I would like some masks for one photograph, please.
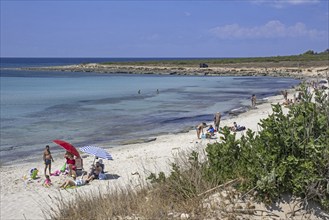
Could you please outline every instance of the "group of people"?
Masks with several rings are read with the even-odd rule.
[[[208,126],[205,122],[203,122],[195,127],[195,128],[197,132],[197,137],[198,139],[205,138],[210,138],[215,135],[215,132],[218,132],[220,128],[219,126],[221,121],[221,118],[222,116],[220,112],[216,112],[213,118],[214,126],[210,125],[209,126],[210,127],[206,130],[207,132],[205,135],[204,130],[204,129],[208,127]],[[233,126],[230,127],[230,130],[234,132],[238,131],[242,131],[246,129],[246,127],[244,126],[240,126],[235,122],[234,121]],[[256,102],[255,99],[254,102]]]
[[[95,163],[97,164],[95,165],[93,164],[90,171],[86,177],[84,177],[86,173],[84,171],[82,174],[79,179],[74,173],[72,176],[73,179],[66,179],[60,186],[60,188],[65,188],[69,186],[81,186],[85,185],[89,183],[95,179],[100,179],[100,175],[103,174],[104,174],[104,164],[100,161],[102,161],[101,159]]]
[[[69,186],[81,186],[89,183],[95,179],[105,179],[104,166],[102,159],[99,159],[96,164],[92,164],[91,169],[90,167],[89,173],[85,172],[83,168],[83,161],[81,157],[74,156],[70,151],[65,151],[64,157],[66,160],[64,168],[60,173],[66,174],[68,177],[72,177],[74,179],[66,179],[60,186],[60,188],[65,188]],[[51,170],[51,164],[54,160],[51,154],[49,145],[46,145],[43,154],[43,158],[45,166],[44,170],[45,180],[43,184],[44,186],[48,187],[52,185],[51,181],[50,176],[55,175],[55,176],[60,174],[58,172],[52,173]],[[49,174],[46,173],[48,169]],[[77,178],[78,175],[81,178]]]
[[[206,138],[210,138],[214,135],[216,131],[219,131],[219,126],[221,119],[221,114],[220,112],[216,112],[213,119],[214,123],[214,128],[211,124],[209,127],[206,134],[204,134],[204,129],[209,126],[204,122],[196,126],[197,136],[198,139],[201,139],[202,137]]]

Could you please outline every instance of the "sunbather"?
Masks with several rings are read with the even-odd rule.
[[[96,167],[92,167],[91,172],[90,172],[88,177],[87,180],[89,181],[93,181],[91,180],[97,179],[99,178],[99,174],[102,173],[102,168],[99,162],[96,162]]]
[[[238,123],[234,122],[232,127],[231,128],[232,131],[234,132],[238,131],[242,131],[246,129],[245,126],[241,126],[236,124]]]
[[[59,187],[61,188],[65,188],[69,186],[82,186],[89,183],[89,180],[88,179],[86,180],[83,179],[83,175],[80,179],[76,179],[76,176],[74,175],[72,175],[73,179],[74,180],[68,179]]]

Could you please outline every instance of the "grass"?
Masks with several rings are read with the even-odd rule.
[[[209,195],[206,191],[217,185],[204,180],[204,174],[201,167],[197,165],[198,163],[191,163],[191,159],[188,158],[189,153],[185,152],[180,154],[175,160],[175,164],[179,164],[180,169],[179,174],[176,178],[168,178],[164,181],[161,180],[161,173],[158,178],[153,178],[153,184],[150,184],[145,181],[141,180],[140,184],[142,187],[137,190],[128,185],[124,187],[112,189],[108,188],[105,194],[99,189],[86,193],[76,190],[73,201],[65,199],[65,196],[61,193],[56,197],[52,198],[52,203],[56,206],[50,210],[44,211],[45,216],[50,216],[51,219],[63,219],[67,220],[74,219],[164,219],[180,219],[182,215],[193,216],[194,219],[202,219],[208,214],[207,210],[200,205],[205,197]]]
[[[82,220],[97,219],[114,219],[118,220],[127,219],[131,220],[144,219],[233,219],[251,219],[261,212],[261,216],[273,216],[273,214],[265,210],[257,210],[253,199],[231,187],[241,180],[232,180],[218,186],[218,184],[205,179],[205,170],[202,166],[206,161],[205,152],[185,151],[187,152],[180,152],[176,157],[172,166],[172,172],[165,179],[162,173],[150,175],[151,184],[140,179],[141,187],[137,190],[130,185],[120,188],[110,189],[109,185],[105,193],[99,188],[85,193],[75,189],[73,201],[66,199],[65,195],[61,193],[56,197],[52,198],[52,207],[44,210],[45,218],[59,220],[73,220],[78,219]],[[247,202],[243,201],[246,196]]]

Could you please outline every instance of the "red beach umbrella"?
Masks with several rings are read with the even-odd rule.
[[[74,155],[78,157],[80,157],[80,155],[76,148],[72,145],[69,143],[62,140],[53,140],[53,142],[59,145],[66,150]]]

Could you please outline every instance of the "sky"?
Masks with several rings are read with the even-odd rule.
[[[247,57],[278,56],[300,54],[310,50],[321,52],[329,48],[328,30],[329,26],[329,0],[215,0],[211,1],[183,0],[173,0],[169,1],[153,0],[143,1],[107,0],[59,0],[55,1],[45,0],[0,0],[1,6],[0,57],[102,57],[106,58],[123,57],[134,57],[138,58],[149,57]]]

